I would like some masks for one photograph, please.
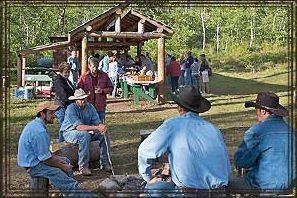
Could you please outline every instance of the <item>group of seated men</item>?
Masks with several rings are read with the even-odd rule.
[[[172,94],[172,98],[178,106],[179,116],[168,119],[145,139],[138,148],[138,165],[139,173],[146,182],[145,188],[149,194],[156,193],[160,194],[177,189],[218,189],[225,188],[246,190],[263,189],[283,190],[292,187],[295,173],[292,151],[294,135],[292,128],[286,123],[283,117],[288,115],[288,110],[279,103],[279,98],[276,94],[269,92],[260,92],[255,101],[247,101],[244,107],[255,107],[256,114],[258,122],[245,132],[243,139],[234,156],[235,167],[247,170],[243,178],[231,175],[231,168],[228,154],[221,131],[214,125],[202,118],[199,114],[208,111],[211,107],[211,103],[199,93],[196,87],[190,85],[183,87],[177,94]],[[37,117],[25,126],[20,137],[18,151],[18,165],[25,168],[32,177],[45,177],[64,194],[79,193],[76,194],[85,198],[93,195],[83,190],[77,181],[73,179],[72,166],[67,158],[60,157],[50,152],[50,137],[45,124],[52,124],[58,106],[51,102],[47,101],[38,104],[36,111]],[[85,99],[89,96],[80,88],[68,99],[76,101],[68,106],[65,115],[66,120],[62,126],[66,141],[81,145],[78,152],[79,158],[78,164],[83,174],[89,175],[90,171],[88,167],[89,159],[89,145],[91,140],[99,140],[101,144],[101,151],[104,155],[101,159],[101,164],[108,164],[108,155],[109,148],[104,143],[108,135],[105,125],[101,123],[95,108]],[[168,155],[171,179],[164,181],[162,177],[153,177],[151,171],[153,160],[164,155]]]

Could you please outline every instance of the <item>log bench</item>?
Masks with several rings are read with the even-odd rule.
[[[58,143],[59,145],[59,149],[53,152],[55,154],[59,156],[66,157],[69,159],[71,164],[76,168],[78,167],[78,145],[76,144],[64,142],[60,143]],[[90,144],[90,167],[93,168],[99,167],[100,165],[99,161],[100,157],[100,151],[99,142],[98,140],[96,141],[91,141]]]

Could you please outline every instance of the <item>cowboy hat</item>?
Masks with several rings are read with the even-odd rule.
[[[36,107],[36,111],[39,112],[40,112],[46,109],[49,110],[54,111],[58,109],[60,107],[52,102],[48,101],[44,101],[39,103],[38,104]]]
[[[279,104],[279,97],[275,94],[271,92],[259,92],[261,93],[258,93],[255,103],[254,101],[246,101],[245,104],[245,108],[252,107],[263,109],[268,111],[272,113],[273,114],[280,116],[286,116],[288,115],[288,111],[286,108]]]
[[[207,111],[211,108],[211,104],[208,100],[201,96],[201,94],[198,89],[193,86],[189,85],[190,86],[186,86],[180,89],[180,92],[177,94],[173,94],[171,95],[173,100],[180,106],[185,108],[191,111],[198,113],[202,113]]]
[[[70,96],[69,99],[70,100],[79,100],[87,98],[89,95],[90,94],[86,94],[84,90],[80,88],[78,89],[76,89],[74,93],[74,96]]]

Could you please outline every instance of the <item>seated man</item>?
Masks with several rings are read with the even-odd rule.
[[[176,95],[172,95],[173,99],[178,105],[178,109],[180,116],[175,117],[167,120],[144,140],[139,147],[138,152],[138,162],[139,172],[147,183],[146,189],[153,190],[172,190],[176,188],[189,189],[216,189],[224,187],[228,184],[228,179],[230,171],[230,163],[224,141],[220,130],[210,123],[198,115],[211,109],[211,104],[207,99],[203,98],[197,88],[193,86],[186,86]],[[151,171],[152,161],[166,153],[168,156],[173,183],[161,181],[161,178],[152,177]]]
[[[66,142],[77,144],[79,148],[78,153],[78,160],[79,170],[82,175],[91,175],[91,172],[89,168],[89,146],[91,140],[99,140],[100,152],[100,159],[101,169],[111,173],[111,168],[109,164],[108,157],[108,153],[110,146],[110,140],[109,136],[106,132],[106,125],[102,124],[95,108],[92,104],[87,102],[88,95],[81,89],[77,89],[74,94],[74,96],[70,96],[68,100],[75,100],[75,102],[69,105],[66,110],[64,120],[60,130],[64,137]]]
[[[55,112],[59,106],[52,103],[48,101],[37,104],[37,117],[26,125],[22,132],[19,140],[18,151],[18,165],[25,168],[31,177],[41,177],[48,178],[52,184],[56,187],[63,193],[70,196],[71,193],[82,193],[81,195],[85,197],[86,195],[90,196],[90,193],[84,192],[79,184],[73,177],[72,166],[67,158],[60,157],[51,153],[49,149],[50,145],[50,137],[47,129],[45,124],[52,124],[55,116]]]
[[[244,178],[240,177],[232,177],[229,186],[230,190],[235,189],[241,190],[249,189],[271,189],[275,190],[286,189],[291,186],[294,174],[292,170],[296,167],[292,165],[293,154],[292,150],[294,147],[292,146],[293,140],[293,129],[284,121],[283,116],[288,116],[288,110],[279,104],[279,98],[276,94],[269,92],[260,92],[255,102],[249,101],[245,103],[245,107],[255,107],[255,112],[257,117],[258,123],[253,126],[245,132],[243,139],[234,156],[235,164],[237,168],[244,168],[246,171]]]

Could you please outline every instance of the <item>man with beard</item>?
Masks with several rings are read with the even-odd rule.
[[[35,119],[28,123],[25,127],[22,132],[19,140],[18,151],[18,165],[25,168],[31,177],[42,177],[46,178],[56,187],[64,194],[69,195],[69,196],[74,193],[78,196],[77,192],[83,197],[92,196],[83,190],[79,184],[73,177],[72,166],[67,158],[58,156],[50,152],[49,148],[50,146],[50,138],[49,133],[46,127],[47,124],[52,124],[55,116],[55,112],[59,106],[52,103],[53,102],[46,101],[38,104],[36,109],[37,115]]]

